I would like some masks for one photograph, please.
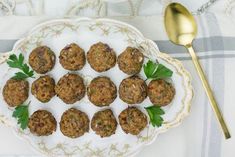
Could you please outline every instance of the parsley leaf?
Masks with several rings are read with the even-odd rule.
[[[9,56],[7,63],[9,66],[9,67],[13,68],[17,68],[21,70],[23,72],[19,72],[15,73],[15,76],[11,78],[21,80],[23,80],[29,77],[32,77],[33,79],[34,71],[30,70],[29,66],[25,63],[24,65],[24,57],[21,53],[17,59],[17,56],[14,54],[13,54]]]
[[[173,72],[169,69],[163,65],[162,64],[158,64],[157,70],[155,72],[152,77],[156,79],[159,79],[168,78],[172,76]]]
[[[157,66],[158,65],[150,60],[145,64],[144,65],[144,72],[147,78],[151,78],[155,71],[156,71]]]
[[[152,105],[154,106],[145,107],[145,108],[147,111],[150,118],[150,120],[151,124],[155,127],[156,126],[160,127],[162,124],[164,120],[162,120],[164,119],[160,116],[166,113],[160,108],[162,107],[158,106]]]
[[[29,103],[28,105],[21,105],[16,107],[15,110],[16,111],[14,111],[12,116],[17,119],[18,124],[20,124],[21,129],[24,129],[22,130],[26,129],[29,121],[29,114],[28,109],[29,105],[28,107]]]
[[[14,79],[19,80],[23,80],[27,78],[28,78],[28,74],[27,76],[26,74],[22,72],[18,72],[14,74],[16,75],[11,78]]]
[[[173,71],[172,71],[163,65],[158,63],[154,63],[153,61],[149,60],[144,66],[144,72],[148,80],[149,79],[162,79],[171,77],[173,73]]]

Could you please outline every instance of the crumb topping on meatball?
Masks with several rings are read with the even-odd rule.
[[[83,68],[86,62],[85,54],[84,50],[77,45],[78,44],[73,43],[68,45],[60,51],[59,61],[64,68],[68,70],[73,70],[71,71],[79,70]]]
[[[55,88],[55,91],[59,98],[64,102],[68,104],[72,104],[82,99],[85,95],[85,91],[86,91],[84,83],[82,77],[76,74],[72,74],[70,73],[65,75],[58,81],[58,82]]]
[[[38,136],[47,136],[52,134],[56,129],[57,124],[55,119],[53,115],[48,111],[44,110],[38,110],[32,114],[29,120],[28,127],[30,130],[30,132]]]
[[[83,112],[74,108],[72,108],[64,112],[61,118],[60,125],[60,129],[63,134],[64,135],[71,138],[75,138],[79,137],[83,135],[87,132],[89,131],[89,119],[87,115]]]
[[[109,105],[116,99],[117,95],[117,90],[115,85],[110,79],[110,78],[102,76],[103,77],[97,77],[91,81],[91,82],[88,87],[87,92],[89,100],[94,104],[98,106],[107,106]]]
[[[9,79],[6,83],[3,89],[3,97],[7,104],[11,107],[15,107],[20,105],[26,101],[29,95],[29,85],[28,81],[24,80],[21,80]]]
[[[144,101],[147,96],[147,86],[144,80],[143,80],[137,76],[132,76],[123,80],[122,81],[119,87],[119,95],[120,99],[129,104],[138,104]]]
[[[129,133],[133,135],[138,135],[147,125],[147,118],[145,114],[135,107],[128,107],[127,109],[123,110],[120,114],[118,118],[119,118],[119,122],[124,132],[128,134]]]
[[[40,74],[44,74],[51,70],[52,70],[53,66],[54,68],[55,62],[55,55],[54,53],[49,47],[45,46],[41,46],[36,48],[30,53],[29,58],[29,63],[33,70]]]
[[[55,94],[55,89],[54,91],[55,86],[55,82],[54,79],[47,75],[43,76],[41,76],[36,80],[32,83],[31,92],[38,100],[44,103],[48,102]]]
[[[117,122],[114,116],[112,111],[110,109],[106,109],[106,110],[96,112],[93,117],[91,123],[91,127],[96,133],[96,134],[101,136],[102,137],[108,137],[114,134],[116,134],[115,133],[117,126]]]
[[[175,94],[175,89],[172,84],[165,81],[165,80],[160,79],[158,80],[153,80],[149,83],[148,88],[148,95],[150,99],[151,102],[155,105],[165,106],[169,104],[173,99]]]
[[[93,69],[98,72],[103,72],[108,70],[115,66],[116,62],[116,56],[115,51],[106,44],[100,42],[91,46],[91,47],[87,54],[87,58],[88,62]]]
[[[133,75],[139,73],[141,70],[143,63],[144,59],[144,55],[136,48],[131,47],[127,47],[125,51],[121,53],[118,57],[118,65],[120,70],[129,75]]]

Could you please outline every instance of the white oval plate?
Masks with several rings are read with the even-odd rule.
[[[100,41],[109,44],[116,52],[118,56],[127,46],[132,46],[140,48],[146,56],[163,64],[173,71],[172,81],[176,90],[176,94],[174,99],[171,104],[164,108],[165,112],[164,119],[164,124],[160,127],[153,128],[150,124],[138,136],[128,135],[124,133],[118,124],[116,134],[106,138],[101,138],[91,130],[82,137],[75,139],[71,139],[63,136],[57,124],[57,130],[53,135],[46,137],[38,137],[31,134],[28,129],[22,131],[17,124],[15,119],[11,117],[13,109],[7,107],[7,104],[3,101],[2,92],[2,88],[6,82],[17,70],[9,68],[6,63],[7,54],[1,57],[0,62],[0,77],[2,78],[0,84],[1,93],[0,100],[0,120],[13,128],[17,135],[30,142],[32,146],[41,152],[49,156],[82,156],[86,157],[97,156],[97,157],[132,156],[139,152],[143,147],[152,143],[157,138],[158,134],[166,131],[171,128],[180,124],[182,120],[189,112],[193,93],[191,83],[191,78],[189,74],[178,60],[171,58],[169,55],[159,52],[157,45],[150,40],[145,38],[137,29],[127,24],[117,21],[106,19],[95,19],[82,18],[78,19],[69,19],[55,20],[44,23],[37,26],[27,35],[16,43],[12,52],[17,54],[23,53],[27,61],[30,52],[34,48],[40,45],[48,45],[55,53],[57,58],[55,68],[48,74],[54,77],[56,83],[60,77],[69,72],[61,67],[58,61],[59,51],[68,44],[74,42],[81,46],[87,52],[90,46],[95,43]],[[91,120],[94,113],[102,109],[93,105],[88,101],[87,96],[73,105],[68,105],[62,102],[58,97],[54,97],[51,101],[45,104],[39,102],[31,93],[27,101],[31,101],[29,109],[30,114],[39,109],[46,109],[53,113],[58,123],[63,112],[70,107],[75,107],[87,113]],[[117,65],[109,71],[102,73],[98,73],[91,69],[88,62],[81,71],[76,72],[84,77],[86,84],[93,78],[97,76],[104,75],[110,77],[118,88],[120,81],[128,76],[120,71]],[[118,98],[110,105],[117,119],[120,112],[129,106]],[[148,98],[142,104],[135,105],[146,114],[145,107],[151,104]],[[140,75],[145,80],[143,69]],[[33,79],[28,79],[31,84]],[[36,74],[37,79],[40,76]]]

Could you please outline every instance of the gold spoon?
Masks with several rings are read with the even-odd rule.
[[[231,137],[228,129],[214,97],[212,91],[204,73],[192,46],[192,42],[195,37],[197,33],[197,26],[194,18],[192,15],[185,7],[178,3],[172,3],[167,6],[167,7],[165,11],[165,15],[164,20],[166,32],[167,32],[168,36],[173,43],[186,47],[188,51],[191,56],[193,62],[205,90],[217,119],[219,122],[225,137],[227,139]]]

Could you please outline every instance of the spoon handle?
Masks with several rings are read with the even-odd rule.
[[[217,119],[219,122],[223,132],[226,139],[229,139],[231,136],[228,129],[226,124],[224,120],[221,112],[215,99],[209,84],[204,73],[200,64],[198,58],[195,53],[193,48],[192,45],[187,45],[186,47],[192,58],[192,60],[200,78],[202,82],[204,88],[209,99],[209,101],[215,114]]]

